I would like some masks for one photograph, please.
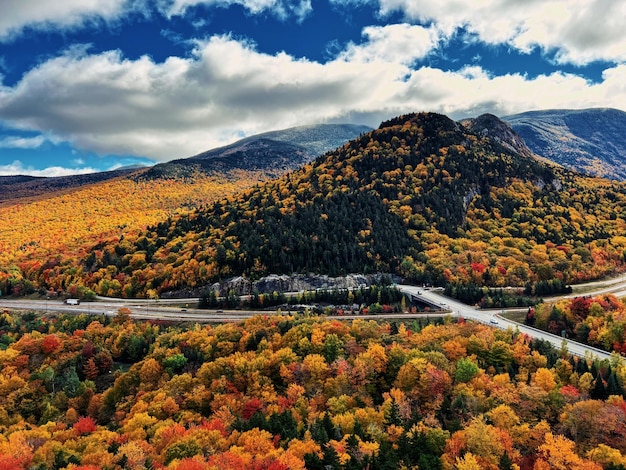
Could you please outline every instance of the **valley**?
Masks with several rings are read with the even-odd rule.
[[[316,141],[319,130],[266,135],[218,151],[97,180],[37,182],[12,180],[15,197],[4,196],[0,213],[0,469],[133,470],[137,468],[177,470],[336,470],[418,468],[449,470],[554,469],[619,470],[626,466],[626,364],[621,358],[626,349],[626,183],[585,176],[534,154],[507,124],[491,114],[457,122],[435,113],[415,113],[391,119],[373,130],[350,129],[358,134],[319,154],[309,155],[280,135]],[[510,304],[522,307],[526,317],[518,324],[503,314]],[[309,309],[308,304],[336,295],[342,305]],[[295,286],[295,304],[284,304],[281,286]],[[443,290],[471,300],[471,306],[443,294]]]
[[[36,301],[0,299],[0,309],[28,311],[34,311],[43,314],[85,314],[97,317],[117,317],[119,309],[127,309],[131,317],[137,321],[163,321],[201,323],[239,322],[260,315],[274,314],[279,315],[281,311],[261,310],[201,310],[194,308],[199,303],[199,298],[136,301],[117,299],[100,299],[77,306],[69,307],[60,301],[40,300]],[[442,295],[437,291],[415,286],[399,285],[399,289],[403,294],[431,305],[432,311],[389,313],[380,314],[370,313],[343,314],[339,317],[328,315],[326,319],[337,318],[343,321],[349,321],[357,319],[380,321],[396,321],[409,322],[414,319],[432,318],[449,316],[473,321],[497,328],[515,330],[532,338],[549,342],[556,350],[566,346],[569,353],[581,357],[593,357],[597,359],[611,359],[611,354],[606,351],[514,322],[501,315],[505,310],[484,310],[466,305],[456,300]],[[613,282],[609,288],[603,285],[595,289],[588,290],[585,296],[592,297],[609,294],[626,299],[626,281]],[[578,297],[574,294],[550,299],[553,303],[560,298]],[[285,315],[291,315],[286,310]]]

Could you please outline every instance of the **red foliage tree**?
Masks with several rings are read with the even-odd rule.
[[[570,311],[576,318],[580,320],[584,320],[589,314],[589,310],[591,303],[591,299],[587,297],[577,297],[572,299],[570,303]]]
[[[83,370],[86,378],[90,380],[94,380],[99,375],[99,371],[97,366],[93,357],[92,357],[88,359],[88,360],[85,364]]]
[[[84,435],[89,434],[96,430],[97,426],[93,418],[89,417],[81,417],[73,426],[73,428],[78,435]]]
[[[262,407],[262,401],[255,397],[245,403],[243,408],[242,417],[247,420],[253,416],[255,412],[259,411]]]
[[[0,455],[0,470],[20,470],[26,468],[26,463],[21,458],[13,456],[7,455]]]
[[[49,334],[51,335],[46,335],[41,344],[42,352],[46,354],[50,354],[54,352],[61,346],[61,342],[59,338],[53,334]]]
[[[221,469],[240,470],[244,470],[246,467],[244,460],[239,456],[228,451],[223,453],[214,455],[209,458],[208,463],[209,468],[215,467]],[[177,470],[182,470],[178,468],[177,468]]]
[[[209,468],[208,465],[194,458],[186,458],[181,460],[175,468],[175,470],[205,470]]]

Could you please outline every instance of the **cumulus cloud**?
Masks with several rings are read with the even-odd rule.
[[[356,62],[384,62],[411,65],[414,61],[424,58],[437,47],[439,40],[439,34],[436,29],[403,23],[384,26],[371,26],[363,28],[363,37],[367,38],[366,42],[359,44],[350,43],[339,56],[341,60]]]
[[[312,12],[311,0],[158,0],[154,2],[147,0],[64,0],[60,1],[42,0],[1,0],[0,5],[0,41],[7,41],[22,33],[25,28],[44,30],[55,30],[67,28],[78,28],[96,23],[116,21],[135,13],[149,15],[154,12],[153,7],[167,17],[182,16],[191,8],[198,5],[226,8],[235,5],[240,5],[251,14],[269,13],[283,20],[294,18],[300,22]]]
[[[216,36],[196,43],[192,54],[185,58],[171,57],[160,64],[147,57],[129,61],[118,50],[91,55],[85,49],[75,48],[32,69],[14,87],[0,87],[0,120],[17,128],[38,130],[70,143],[80,149],[105,154],[139,155],[162,161],[191,155],[255,133],[315,122],[359,122],[375,126],[382,120],[403,113],[425,110],[443,112],[457,118],[489,111],[500,115],[536,109],[609,106],[626,109],[626,65],[607,68],[600,83],[591,83],[576,75],[556,73],[531,79],[517,74],[494,76],[479,67],[468,67],[459,71],[445,71],[429,67],[415,67],[414,60],[427,55],[438,43],[438,37],[432,28],[406,25],[390,25],[364,29],[364,41],[360,44],[348,44],[336,58],[325,63],[295,58],[285,53],[269,54],[259,52],[252,43],[226,36]],[[414,46],[407,51],[394,51],[408,44]]]
[[[96,169],[87,167],[81,168],[66,168],[57,166],[53,166],[42,169],[35,169],[29,166],[24,166],[22,162],[15,160],[10,164],[0,165],[0,176],[5,176],[22,175],[40,177],[48,177],[67,176],[92,173],[100,171]]]
[[[139,2],[128,0],[74,0],[52,1],[30,0],[1,0],[0,5],[0,40],[6,40],[21,32],[23,28],[28,27],[42,29],[79,26],[85,22],[103,20],[107,21],[115,19],[130,10],[139,8]]]
[[[189,8],[200,5],[219,7],[228,7],[232,5],[240,5],[252,14],[258,14],[264,12],[269,12],[282,19],[295,18],[298,20],[302,20],[312,11],[311,0],[161,0],[159,3],[159,10],[168,17],[184,15]]]
[[[449,37],[462,28],[477,36],[479,40],[491,45],[506,44],[526,53],[536,48],[553,54],[557,62],[581,65],[600,60],[618,62],[626,61],[626,30],[623,26],[623,21],[626,16],[626,2],[611,0],[529,0],[525,1],[509,0],[485,0],[466,2],[455,0],[442,0],[434,2],[429,0],[331,0],[336,4],[352,5],[365,4],[379,5],[379,12],[383,17],[395,12],[401,12],[406,19],[424,24],[431,24]]]
[[[42,136],[28,137],[8,136],[0,139],[0,148],[30,149],[34,149],[39,147],[47,140]]]

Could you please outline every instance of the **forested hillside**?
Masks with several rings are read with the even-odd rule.
[[[511,331],[506,332],[476,324],[377,323],[363,320],[348,322],[289,316],[256,317],[239,324],[181,327],[166,324],[134,323],[121,311],[116,319],[69,315],[45,320],[34,315],[0,315],[0,469],[131,470],[144,468],[175,470],[324,470],[390,469],[501,470],[621,470],[626,466],[626,405],[623,386],[626,370],[618,361],[595,361],[574,357]]]
[[[45,198],[56,192],[63,191],[70,192],[84,186],[99,183],[118,178],[131,175],[139,170],[136,169],[119,169],[119,170],[87,174],[58,177],[7,176],[0,176],[0,207],[14,204],[19,200],[28,202],[28,200],[37,197]]]
[[[84,284],[80,264],[96,244],[115,244],[126,238],[135,239],[140,231],[174,214],[188,212],[198,205],[213,201],[252,185],[264,177],[264,173],[238,171],[218,176],[197,175],[193,180],[169,179],[138,180],[125,176],[102,182],[50,192],[42,195],[14,200],[0,207],[0,295],[25,295],[38,289],[64,292],[73,296],[84,296],[91,292]]]
[[[396,272],[411,282],[443,284],[454,283],[500,286],[525,286],[557,279],[566,284],[595,278],[623,269],[626,246],[626,185],[581,176],[521,154],[501,138],[458,124],[444,116],[426,113],[398,117],[295,172],[180,217],[172,217],[117,245],[97,245],[73,278],[103,295],[134,296],[154,296],[169,290],[201,286],[236,274],[256,278],[269,273],[314,272],[336,275],[351,272]],[[54,274],[62,279],[66,274],[58,268]]]
[[[0,294],[22,295],[37,290],[50,293],[63,292],[70,295],[83,297],[94,294],[84,283],[81,261],[94,247],[111,245],[126,239],[136,240],[138,232],[149,226],[249,187],[253,184],[283,174],[286,170],[294,169],[370,129],[363,126],[340,124],[327,124],[292,128],[249,137],[226,147],[211,150],[195,156],[140,170],[121,170],[110,172],[54,178],[37,178],[22,176],[0,178],[0,280]]]

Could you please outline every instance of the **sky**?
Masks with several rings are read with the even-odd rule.
[[[259,133],[300,125],[320,123],[356,123],[376,127],[385,119],[412,112],[434,111],[459,119],[489,112],[500,116],[538,109],[608,107],[626,110],[626,0],[75,0],[1,0],[0,5],[0,175],[57,176],[108,170],[135,164],[146,165],[186,157]]]

